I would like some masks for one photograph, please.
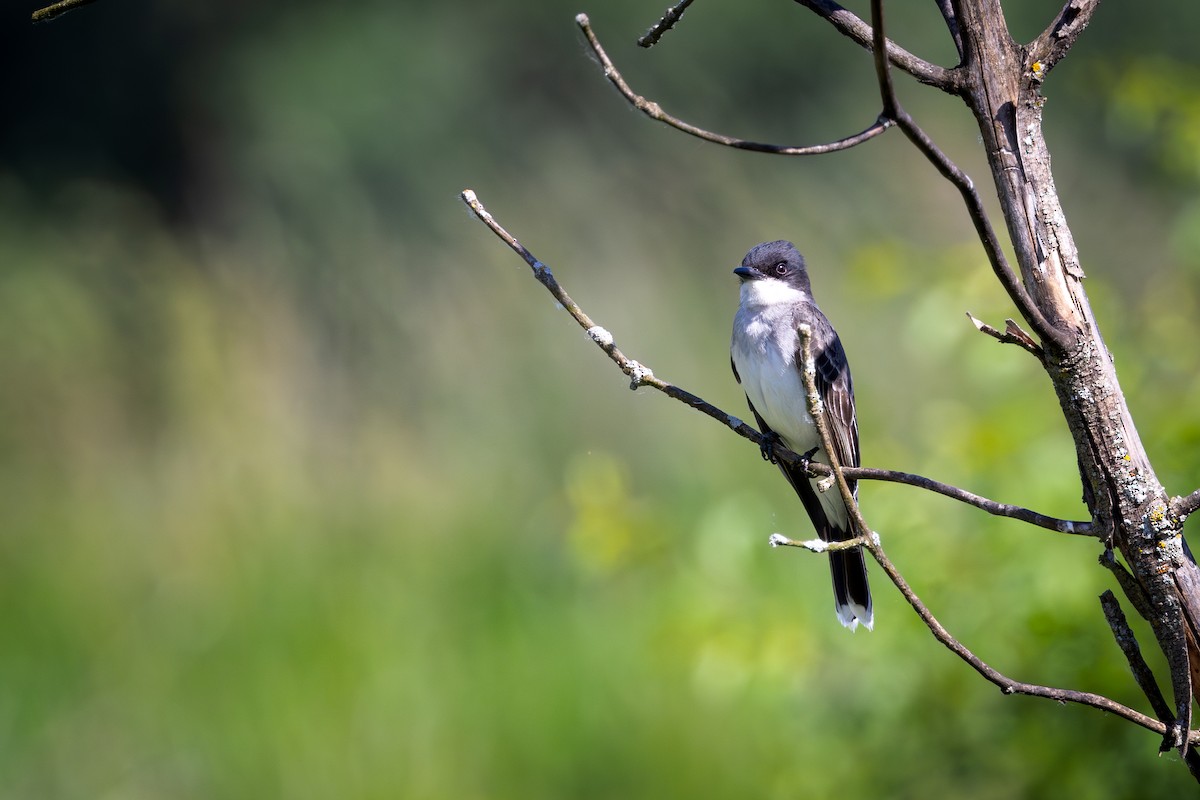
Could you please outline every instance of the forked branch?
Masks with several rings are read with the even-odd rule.
[[[1099,0],[1068,0],[1060,12],[1047,28],[1029,46],[1029,60],[1034,66],[1034,74],[1040,80],[1064,57],[1090,22],[1099,4]]]

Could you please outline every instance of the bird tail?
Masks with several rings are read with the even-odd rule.
[[[868,580],[864,555],[861,548],[828,553],[835,596],[835,608],[838,618],[842,625],[852,631],[861,623],[867,630],[873,630],[873,605]]]

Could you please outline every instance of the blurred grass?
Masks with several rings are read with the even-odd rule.
[[[795,498],[752,448],[658,395],[635,393],[454,196],[469,184],[631,355],[737,415],[745,412],[725,355],[735,292],[728,271],[754,241],[787,235],[808,253],[821,302],[840,329],[854,364],[867,463],[919,472],[1066,518],[1082,514],[1070,445],[1048,384],[1027,355],[978,336],[963,311],[997,324],[1010,313],[950,192],[898,138],[827,159],[788,162],[710,148],[658,130],[620,105],[572,37],[571,10],[533,4],[460,13],[365,3],[362,16],[304,3],[282,18],[254,17],[163,62],[192,131],[187,224],[165,213],[154,191],[113,171],[81,172],[46,187],[15,166],[0,172],[0,609],[0,793],[7,797],[768,797],[821,796],[1132,797],[1185,791],[1187,772],[1147,734],[1089,710],[1001,696],[941,649],[877,577],[877,631],[850,637],[835,624],[821,560],[763,546],[772,530],[808,535]],[[1172,492],[1197,484],[1196,264],[1194,175],[1167,158],[1138,173],[1139,152],[1185,129],[1166,124],[1127,128],[1154,82],[1099,67],[1085,40],[1061,68],[1065,120],[1049,110],[1048,126],[1078,137],[1056,152],[1057,174],[1091,277],[1092,296],[1148,445]],[[952,631],[1013,678],[1101,692],[1141,708],[1094,598],[1107,586],[1094,543],[1027,529],[900,486],[864,485],[863,504],[899,566]],[[623,2],[592,17],[639,88],[704,123],[741,135],[801,141],[836,136],[872,116],[869,61],[792,8],[696,8],[651,58],[630,45],[654,14]],[[906,104],[938,121],[948,148],[983,176],[959,111],[906,86]],[[1098,142],[1088,126],[1105,116],[1129,134]],[[1112,104],[1079,111],[1068,97],[1104,90]],[[175,9],[160,19],[200,25],[205,11]],[[102,24],[106,3],[60,24]],[[1094,37],[1109,44],[1120,21],[1100,17]],[[916,39],[917,51],[946,56],[946,41]],[[921,16],[898,26],[919,36]],[[760,47],[729,49],[759,33]]]

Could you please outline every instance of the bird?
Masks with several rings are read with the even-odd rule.
[[[836,542],[854,538],[848,507],[837,489],[822,492],[803,466],[794,466],[775,459],[772,449],[777,442],[813,461],[830,463],[807,407],[799,326],[809,325],[817,388],[836,458],[842,467],[860,466],[859,437],[852,380],[848,361],[838,334],[814,301],[804,257],[790,241],[779,240],[759,244],[751,248],[734,272],[740,282],[740,302],[734,318],[730,352],[733,371],[764,437],[763,457],[776,464],[799,497],[821,541]],[[836,615],[841,624],[852,631],[859,625],[873,631],[873,606],[862,547],[829,552]],[[857,481],[848,481],[852,493],[857,501]]]

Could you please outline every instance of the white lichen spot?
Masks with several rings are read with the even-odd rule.
[[[612,334],[604,328],[600,326],[593,326],[586,331],[588,335],[593,341],[602,346],[611,346],[614,341]]]
[[[635,390],[654,376],[651,369],[642,365],[638,361],[631,360],[629,363],[630,373],[630,389]]]
[[[789,538],[779,533],[772,533],[768,540],[768,544],[773,548],[786,545],[790,545],[792,543]]]

